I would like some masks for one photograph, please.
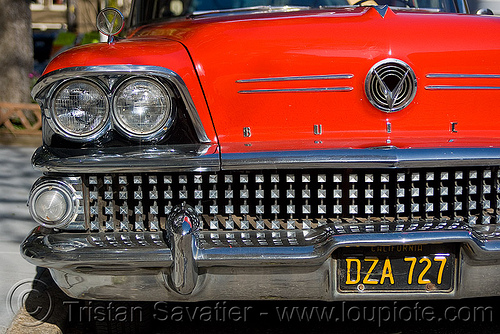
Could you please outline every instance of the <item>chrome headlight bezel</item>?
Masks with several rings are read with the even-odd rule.
[[[144,76],[133,76],[125,79],[119,83],[113,93],[112,100],[112,115],[114,128],[123,135],[133,140],[144,141],[161,140],[172,126],[176,116],[176,111],[175,104],[173,100],[174,93],[168,86],[153,78]],[[137,82],[141,82],[142,81],[155,86],[165,99],[166,109],[164,113],[164,117],[153,127],[148,131],[143,132],[135,131],[128,125],[124,121],[120,116],[119,108],[117,105],[117,101],[123,91]]]
[[[64,142],[75,142],[87,145],[94,146],[91,142],[95,140],[97,146],[103,147],[112,142],[121,145],[126,141],[130,144],[134,142],[141,144],[149,142],[153,144],[164,142],[169,134],[177,133],[178,126],[182,128],[185,121],[192,130],[184,139],[188,142],[192,140],[202,143],[212,142],[208,137],[189,90],[180,75],[170,69],[158,66],[140,65],[104,65],[102,66],[89,66],[64,68],[52,71],[42,76],[34,86],[32,92],[32,96],[40,106],[42,110],[45,130],[43,136],[45,142],[50,145],[56,139],[58,145],[66,147],[71,144]],[[167,91],[172,94],[173,107],[172,122],[170,129],[165,133],[160,133],[160,138],[137,138],[126,135],[119,131],[115,125],[112,114],[112,94],[120,84],[128,78],[146,77],[160,82]],[[101,86],[108,96],[108,101],[110,105],[110,116],[105,128],[100,132],[89,137],[71,137],[59,129],[52,120],[51,111],[51,101],[54,93],[64,82],[76,79],[88,80]]]
[[[50,100],[48,104],[49,110],[47,119],[53,130],[58,134],[70,140],[80,142],[86,142],[91,141],[101,136],[110,129],[111,107],[110,108],[109,96],[105,87],[99,81],[82,78],[78,78],[74,79],[72,78],[63,81],[53,87],[50,93]],[[58,94],[70,85],[77,82],[82,82],[91,86],[97,90],[102,95],[105,106],[105,114],[102,120],[96,128],[84,134],[80,134],[73,132],[65,127],[58,119],[58,115],[56,113],[56,105]]]

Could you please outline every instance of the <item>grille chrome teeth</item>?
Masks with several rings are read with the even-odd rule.
[[[158,206],[156,202],[154,202],[154,203],[150,208],[150,213],[153,215],[158,215],[159,213]],[[156,217],[155,218],[156,220]]]
[[[158,231],[160,229],[159,227],[159,223],[157,218],[155,217],[150,223],[150,230],[154,231]]]
[[[99,223],[97,220],[92,220],[94,221],[91,221],[90,227],[91,231],[99,231],[100,224]]]
[[[156,187],[154,187],[153,190],[149,191],[149,198],[153,200],[157,200],[158,198],[158,190],[157,192]]]
[[[120,230],[125,231],[127,231],[129,229],[128,220],[125,218],[124,220],[120,221]]]
[[[112,231],[114,230],[114,226],[113,221],[106,221],[105,227],[107,231]]]
[[[234,221],[230,218],[225,221],[225,228],[230,230],[234,229],[235,223],[234,225]]]
[[[135,191],[134,192],[134,199],[139,200],[143,199],[143,196],[142,191],[139,186],[139,190]]]
[[[210,229],[213,230],[217,230],[219,226],[219,223],[217,219],[212,219],[210,222]]]
[[[142,231],[144,231],[144,222],[141,220],[139,220],[135,222],[135,230]]]
[[[497,166],[482,169],[477,167],[445,170],[413,169],[393,171],[383,170],[353,170],[349,172],[329,171],[289,171],[282,173],[262,171],[254,172],[237,172],[214,174],[181,174],[103,175],[86,177],[86,190],[78,192],[89,210],[85,219],[83,209],[81,213],[82,225],[93,231],[109,231],[131,229],[152,230],[164,229],[166,220],[173,207],[183,202],[193,206],[199,215],[208,215],[204,219],[205,228],[210,229],[210,220],[218,220],[217,230],[250,229],[281,229],[306,228],[310,222],[311,229],[326,223],[378,222],[397,220],[403,222],[438,220],[442,219],[472,221],[479,225],[498,221],[496,217],[500,212],[500,177]],[[134,189],[127,189],[130,182]]]
[[[242,230],[246,230],[249,229],[250,225],[248,220],[241,220],[241,224],[240,227]]]

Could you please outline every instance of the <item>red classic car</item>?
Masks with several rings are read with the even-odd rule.
[[[32,164],[46,173],[32,188],[28,206],[34,220],[40,224],[22,244],[22,255],[33,264],[48,268],[62,290],[74,298],[97,300],[167,300],[186,301],[272,298],[330,300],[421,298],[432,299],[499,295],[500,253],[500,118],[497,104],[500,97],[500,18],[467,14],[467,4],[457,0],[410,0],[394,1],[294,0],[275,2],[220,0],[137,0],[133,3],[126,38],[112,38],[123,28],[121,13],[110,8],[98,17],[99,26],[110,38],[109,42],[79,47],[64,52],[51,62],[31,93],[43,110],[43,145],[34,154]]]

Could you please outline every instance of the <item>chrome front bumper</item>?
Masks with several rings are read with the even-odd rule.
[[[171,301],[291,299],[296,300],[353,300],[462,298],[500,295],[500,287],[497,283],[500,272],[500,228],[496,225],[482,225],[475,229],[453,222],[389,224],[384,231],[369,225],[338,226],[331,224],[310,230],[244,231],[198,231],[199,220],[190,207],[179,207],[169,219],[167,231],[153,232],[71,233],[54,233],[42,228],[36,228],[20,247],[26,260],[38,266],[48,267],[57,283],[69,296],[81,299]],[[454,289],[450,292],[381,293],[361,292],[341,293],[338,288],[336,251],[343,247],[392,245],[455,244],[460,245]]]

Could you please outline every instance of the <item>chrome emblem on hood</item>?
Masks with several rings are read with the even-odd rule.
[[[417,88],[417,83],[415,74],[409,65],[400,60],[394,59],[386,59],[374,65],[369,71],[365,81],[365,92],[369,101],[373,106],[382,111],[388,113],[396,112],[401,110],[408,106],[412,101],[416,94]]]

